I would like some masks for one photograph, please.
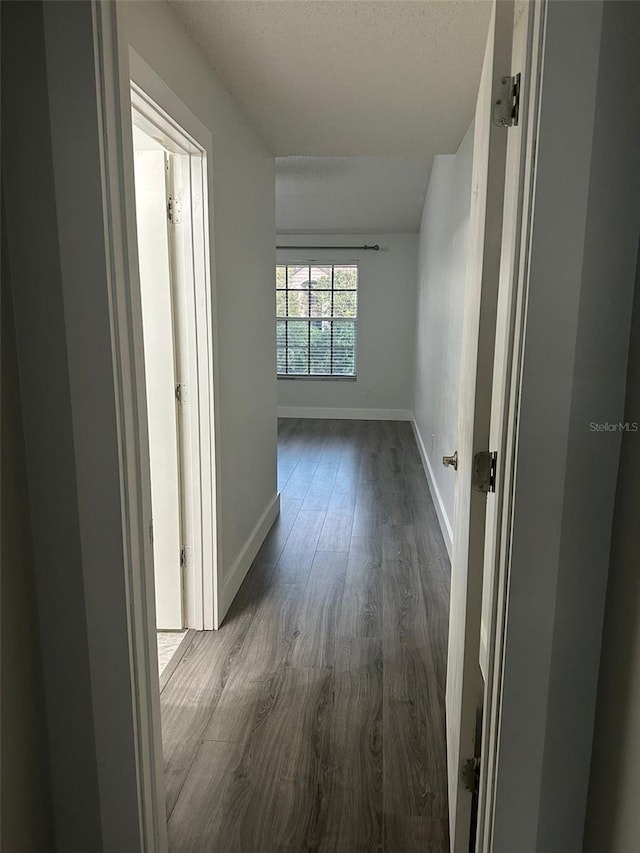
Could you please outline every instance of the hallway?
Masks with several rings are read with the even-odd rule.
[[[303,420],[287,419],[279,423],[279,479],[281,514],[260,551],[220,631],[197,634],[161,691],[170,845],[171,851],[374,851],[446,853],[448,846],[444,704],[449,583],[449,563],[410,424],[403,422]]]

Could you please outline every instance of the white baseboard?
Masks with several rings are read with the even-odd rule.
[[[310,407],[278,407],[278,418],[303,418],[364,420],[412,421],[413,415],[410,410],[398,409],[338,408]]]
[[[435,479],[432,467],[420,432],[413,416],[411,422],[425,472],[427,480],[437,514],[446,548],[450,559],[452,558],[452,547],[453,533],[451,524]]]
[[[219,606],[219,624],[221,624],[230,606],[257,554],[280,511],[280,496],[278,492],[272,499],[249,536],[241,552],[231,567],[220,591]]]

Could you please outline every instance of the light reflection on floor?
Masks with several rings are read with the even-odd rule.
[[[159,675],[162,675],[162,673],[185,636],[186,631],[175,632],[163,631],[159,631],[157,635],[158,659]]]

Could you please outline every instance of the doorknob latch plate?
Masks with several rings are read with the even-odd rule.
[[[482,451],[475,454],[473,459],[472,480],[472,484],[475,489],[483,493],[495,492],[496,480],[497,452]]]

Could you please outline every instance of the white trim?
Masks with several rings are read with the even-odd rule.
[[[193,289],[179,288],[185,323],[181,335],[186,374],[180,381],[186,381],[191,391],[191,403],[180,411],[185,429],[181,430],[181,448],[185,485],[183,510],[184,544],[191,548],[193,559],[185,574],[184,604],[185,608],[185,628],[212,629],[216,623],[216,609],[218,553],[216,546],[219,507],[216,498],[216,408],[213,401],[215,384],[211,359],[216,335],[212,338],[212,297],[213,264],[209,253],[208,172],[207,164],[212,162],[212,137],[210,132],[184,104],[145,61],[130,46],[129,50],[133,108],[171,137],[180,148],[189,150],[188,165],[182,164],[184,186],[190,187],[191,208],[181,227],[189,233],[172,233],[173,238],[184,248],[180,256],[185,262],[184,280],[193,279]]]
[[[488,624],[481,627],[481,661],[486,660],[477,827],[477,851],[487,853],[493,850],[495,806],[498,793],[498,766],[506,637],[506,623],[509,604],[509,580],[512,525],[516,483],[516,453],[519,425],[519,405],[529,264],[534,213],[533,209],[538,121],[540,105],[544,35],[546,23],[547,0],[529,6],[526,37],[520,49],[522,64],[511,66],[522,70],[521,95],[525,108],[521,116],[522,136],[518,158],[518,176],[506,181],[505,197],[513,194],[517,212],[512,248],[513,258],[503,256],[500,286],[511,293],[510,323],[505,325],[506,344],[504,376],[498,375],[495,363],[492,394],[497,396],[500,408],[492,413],[492,446],[503,458],[498,460],[496,507],[486,518],[484,573],[492,572],[491,585],[482,592],[489,597]],[[503,253],[510,242],[504,231],[501,236]],[[503,391],[496,384],[504,381]],[[502,419],[501,430],[495,425]]]
[[[452,556],[453,540],[453,530],[440,492],[438,488],[432,467],[419,429],[414,417],[411,417],[411,423],[425,472],[426,477],[437,514],[448,555],[451,561]]]
[[[151,113],[146,116],[157,120],[158,109],[160,105],[164,120],[162,129],[170,135],[172,126],[177,133],[173,140],[183,149],[184,145],[185,130],[191,137],[196,151],[200,149],[210,151],[212,144],[212,136],[210,131],[184,103],[142,57],[129,45],[128,49],[130,78],[141,91],[140,95],[142,100],[146,97],[151,100]],[[137,109],[145,115],[144,105],[138,102]]]
[[[211,212],[213,204],[213,143],[211,131],[202,123],[154,70],[129,46],[129,76],[137,91],[135,108],[150,120],[162,118],[161,129],[172,136],[177,145],[192,142],[189,161],[190,175],[184,178],[192,187],[192,228],[193,248],[191,260],[195,291],[190,295],[190,305],[196,320],[191,336],[197,351],[189,356],[189,386],[193,391],[191,408],[197,410],[190,424],[190,441],[194,480],[202,485],[192,510],[194,571],[185,602],[186,627],[209,630],[219,625],[218,596],[222,581],[220,575],[222,563],[217,532],[220,528],[220,501],[215,498],[220,490],[219,475],[220,471],[218,349],[215,264],[210,247]]]
[[[148,532],[151,519],[149,459],[143,448],[148,440],[144,399],[144,363],[141,345],[141,311],[136,248],[130,237],[135,219],[131,115],[129,108],[129,75],[126,34],[116,3],[96,2],[93,8],[100,132],[106,249],[119,450],[119,471],[122,493],[129,641],[134,724],[142,848],[150,853],[163,853],[168,849],[155,620],[152,553]]]
[[[267,506],[265,510],[247,539],[240,553],[232,565],[224,582],[219,600],[219,627],[268,533],[280,512],[280,496],[277,492]]]
[[[411,421],[414,417],[410,409],[374,409],[360,408],[356,409],[344,408],[304,407],[278,407],[278,418],[308,418],[350,420],[377,420],[400,421]]]

